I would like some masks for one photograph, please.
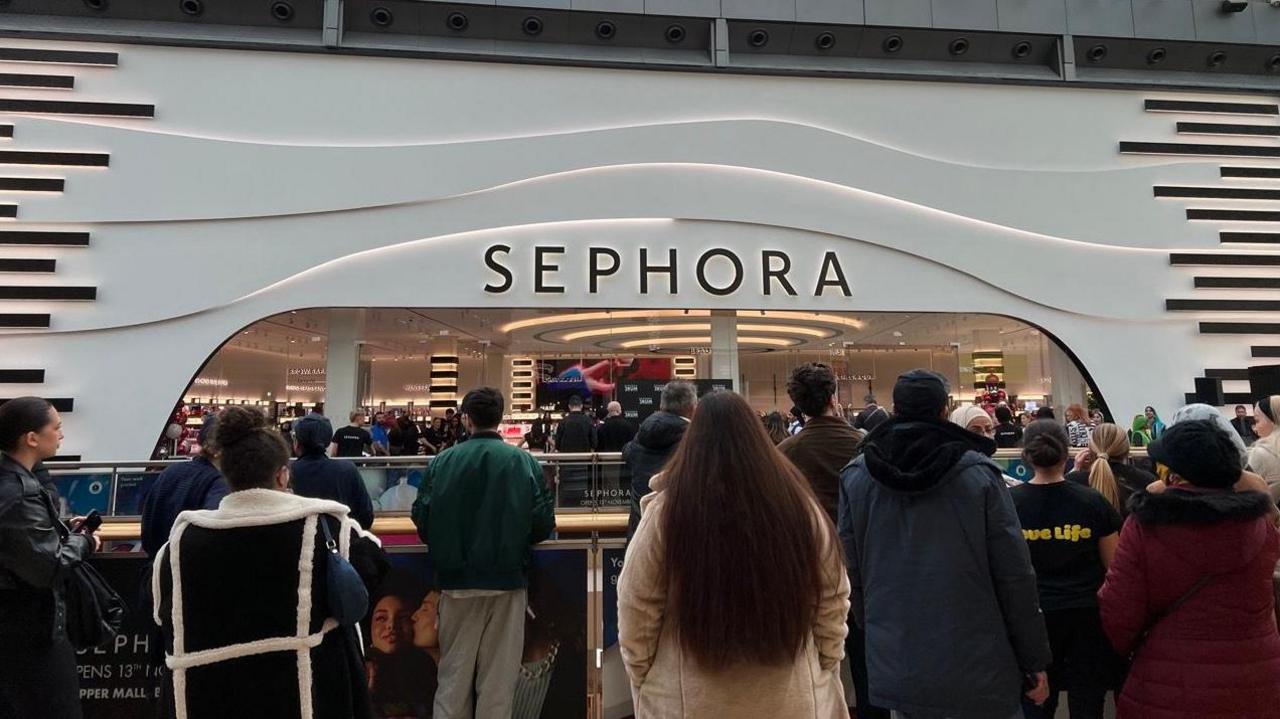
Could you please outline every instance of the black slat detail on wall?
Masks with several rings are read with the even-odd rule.
[[[31,384],[44,382],[45,370],[41,369],[0,369],[0,383]]]
[[[1175,100],[1147,99],[1144,105],[1145,110],[1151,112],[1179,112],[1225,114],[1262,115],[1280,115],[1280,106],[1267,104],[1189,101]]]
[[[8,203],[4,204],[0,204],[0,217],[7,218],[13,218],[17,216],[18,206],[15,204]]]
[[[94,300],[96,296],[96,287],[86,286],[8,286],[0,286],[0,299],[5,300]]]
[[[1280,147],[1220,144],[1140,142],[1128,141],[1121,141],[1119,151],[1123,154],[1144,154],[1243,157],[1280,157]]]
[[[48,328],[50,325],[50,314],[28,313],[0,313],[0,328]]]
[[[118,54],[105,52],[74,51],[58,50],[47,50],[24,48],[0,48],[0,61],[6,61],[40,63],[72,64],[113,66],[118,65]]]
[[[132,117],[153,118],[156,106],[149,104],[71,101],[57,100],[41,100],[0,98],[0,112],[43,114],[63,114],[120,117]]]
[[[0,138],[12,138],[14,126],[11,124],[0,124]]]
[[[84,166],[105,167],[109,166],[109,155],[105,153],[30,151],[0,150],[0,164],[68,166]]]
[[[15,87],[61,89],[70,89],[74,87],[74,76],[64,75],[25,74],[11,73],[0,73],[0,87]]]
[[[0,245],[62,246],[88,246],[90,238],[89,232],[45,231],[9,230],[0,230]]]
[[[1280,346],[1253,346],[1251,349],[1251,355],[1255,358],[1280,358]]]
[[[72,412],[74,409],[74,398],[44,398],[59,412]],[[0,398],[0,406],[12,399],[13,398]]]
[[[1221,177],[1228,178],[1269,178],[1280,179],[1280,168],[1260,167],[1222,167],[1220,171]]]
[[[0,191],[60,192],[65,189],[65,180],[60,178],[33,178],[11,177],[0,177]]]
[[[1206,253],[1171,253],[1171,265],[1210,265],[1233,266],[1267,266],[1280,265],[1280,254],[1273,255]]]
[[[1226,381],[1249,381],[1249,373],[1248,369],[1206,369],[1204,375],[1207,377],[1220,379]]]
[[[1280,277],[1195,277],[1194,282],[1195,288],[1232,289],[1280,289]]]
[[[1280,323],[1221,322],[1200,322],[1200,330],[1201,334],[1280,334]]]
[[[1220,242],[1225,243],[1275,244],[1280,244],[1280,233],[1258,232],[1220,232]]]
[[[1166,304],[1166,311],[1225,311],[1258,312],[1280,311],[1280,300],[1228,299],[1167,299]]]
[[[1181,133],[1249,136],[1280,136],[1280,125],[1256,125],[1225,123],[1177,122],[1177,131]]]
[[[1197,209],[1187,209],[1186,216],[1188,220],[1238,221],[1246,222],[1280,222],[1280,211],[1220,209]]]
[[[53,462],[75,462],[77,463],[82,461],[82,455],[76,454],[72,455],[56,455],[45,461],[45,465]]]
[[[50,259],[6,258],[0,258],[0,272],[18,272],[51,273],[55,271],[56,260]]]
[[[1275,200],[1280,200],[1280,189],[1260,188],[1214,187],[1163,186],[1154,186],[1154,196],[1164,198],[1203,198],[1226,199]]]
[[[1247,406],[1253,403],[1256,399],[1249,393],[1223,393],[1224,406],[1243,404]],[[1200,402],[1196,393],[1185,393],[1185,400],[1187,404],[1196,404]]]

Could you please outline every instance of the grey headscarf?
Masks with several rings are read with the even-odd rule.
[[[1172,416],[1167,425],[1171,427],[1179,422],[1193,420],[1210,420],[1231,438],[1242,458],[1242,466],[1248,466],[1248,451],[1242,439],[1226,417],[1215,407],[1205,404],[1189,404],[1177,410]]]

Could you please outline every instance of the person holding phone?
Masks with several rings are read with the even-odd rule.
[[[75,654],[66,632],[65,581],[71,569],[101,547],[95,534],[96,524],[77,517],[69,528],[58,516],[54,492],[44,478],[41,462],[55,455],[63,437],[59,414],[45,399],[23,396],[0,404],[0,548],[0,670],[0,716],[28,719],[80,719],[81,711]]]

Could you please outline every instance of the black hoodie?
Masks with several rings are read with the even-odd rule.
[[[628,531],[628,539],[633,535],[640,519],[640,499],[650,492],[649,482],[652,476],[661,470],[686,432],[689,421],[681,416],[668,412],[660,411],[651,415],[643,421],[634,439],[623,448],[622,457],[631,474],[630,493],[631,504]]]
[[[993,456],[997,448],[994,440],[971,432],[957,425],[945,421],[907,420],[894,418],[879,425],[862,443],[868,471],[874,479],[898,491],[915,492],[927,490],[940,483],[970,450],[988,457]]]
[[[845,467],[840,480],[839,531],[849,567],[854,618],[865,628],[871,704],[891,710],[970,719],[1017,714],[1023,673],[1044,670],[1050,661],[1049,643],[1039,608],[1035,576],[1013,503],[998,466],[988,458],[995,448],[994,441],[940,420],[906,420],[896,417],[873,430],[865,442],[863,454]]]

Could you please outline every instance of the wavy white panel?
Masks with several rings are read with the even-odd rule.
[[[0,345],[0,364],[44,366],[48,371],[47,394],[77,396],[77,411],[68,417],[68,450],[103,459],[141,456],[149,452],[161,422],[200,364],[223,340],[257,319],[297,307],[353,305],[471,307],[536,306],[574,308],[680,306],[717,309],[775,309],[858,312],[871,310],[985,312],[1013,315],[1044,327],[1074,348],[1111,401],[1127,405],[1177,391],[1167,378],[1193,375],[1197,360],[1187,352],[1151,352],[1151,346],[1176,348],[1184,344],[1183,323],[1168,320],[1120,321],[1083,316],[1075,312],[1025,301],[1001,287],[994,276],[974,275],[888,247],[809,232],[735,222],[633,221],[563,223],[427,239],[343,256],[254,293],[181,318],[113,330],[7,337]],[[693,283],[692,266],[700,249],[729,245],[743,258],[748,273],[741,294],[718,298],[699,291]],[[681,251],[681,293],[673,299],[656,277],[651,295],[639,295],[636,268],[639,246],[659,250],[675,246]],[[794,260],[791,279],[802,296],[763,298],[759,292],[758,250],[785,248]],[[559,260],[566,293],[531,297],[532,245],[555,243],[572,248]],[[621,250],[625,262],[621,274],[605,280],[600,295],[586,293],[586,245],[604,243]],[[514,247],[507,264],[517,270],[517,285],[509,295],[489,295],[482,285],[496,278],[480,262],[485,245],[498,240]],[[823,252],[837,250],[854,293],[851,299],[831,290],[819,299],[811,294]],[[377,291],[371,293],[360,278],[377,277]],[[1136,377],[1130,369],[1141,362],[1145,373]]]
[[[564,221],[621,218],[675,218],[712,220],[808,230],[896,249],[1000,284],[1006,291],[1048,305],[1102,317],[1163,318],[1160,289],[1180,280],[1169,271],[1167,252],[1095,245],[1019,231],[832,184],[772,172],[703,166],[670,165],[621,167],[567,174],[440,202],[274,219],[110,226],[97,232],[91,251],[66,253],[59,279],[100,285],[99,300],[56,315],[54,331],[139,324],[196,312],[227,303],[320,264],[362,251],[427,238],[485,229]],[[465,285],[482,267],[479,257],[461,257],[447,267],[432,265],[417,268],[423,281]],[[312,304],[363,305],[371,300],[358,282],[335,288]],[[1132,278],[1141,276],[1152,294],[1134,300]],[[655,243],[682,240],[659,231],[651,237]],[[411,294],[404,300],[385,299],[392,305],[415,303]]]
[[[1105,171],[1003,170],[945,162],[799,123],[746,120],[679,123],[484,141],[381,147],[321,147],[231,142],[37,119],[24,122],[20,147],[110,151],[110,169],[72,170],[65,195],[23,197],[21,218],[38,222],[101,222],[239,218],[320,212],[428,201],[494,188],[503,184],[592,167],[649,163],[682,162],[766,169],[865,189],[971,217],[1087,241],[1126,246],[1183,246],[1203,228],[1187,225],[1181,202],[1154,203],[1151,189],[1154,184],[1216,184],[1217,163],[1120,167]]]

